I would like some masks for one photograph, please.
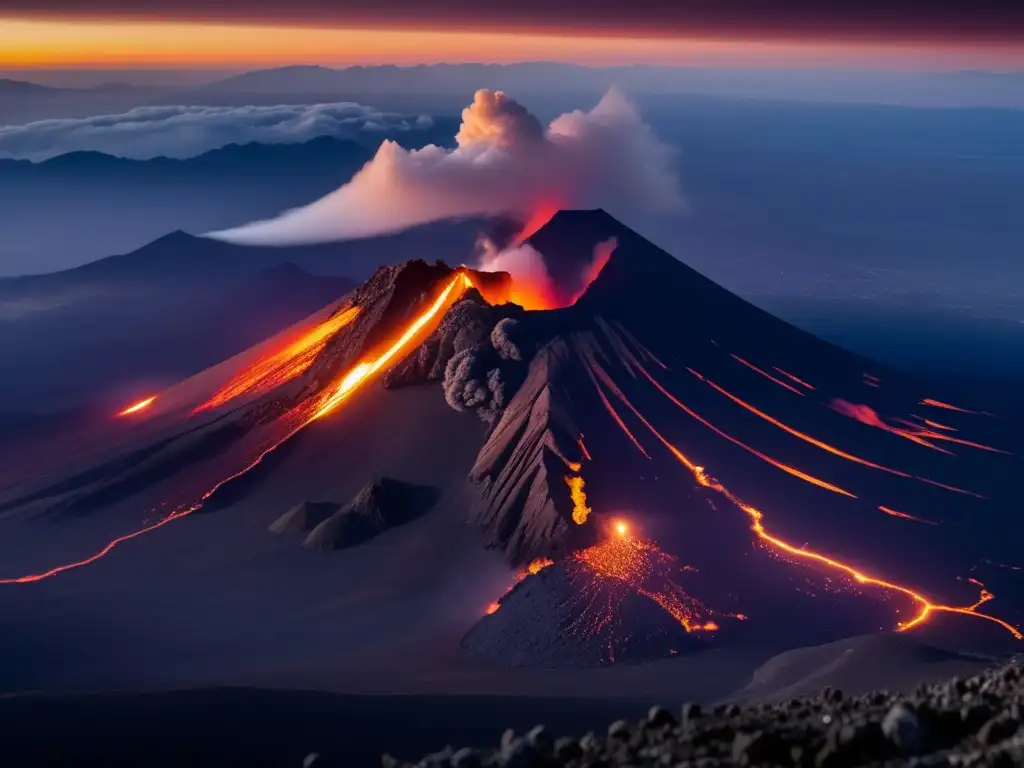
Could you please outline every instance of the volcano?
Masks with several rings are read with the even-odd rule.
[[[183,611],[184,595],[233,593],[258,561],[257,582],[274,573],[271,606],[298,621],[327,621],[323,600],[343,606],[351,674],[387,648],[426,664],[424,637],[445,636],[445,648],[500,666],[583,667],[645,662],[722,647],[792,648],[862,634],[897,632],[988,648],[1018,647],[1024,599],[1016,553],[1024,525],[1015,513],[1021,446],[1019,423],[1003,403],[974,399],[890,369],[802,332],[718,286],[604,212],[560,211],[521,241],[539,253],[563,306],[533,311],[508,301],[527,292],[512,275],[417,261],[379,269],[367,283],[261,347],[111,416],[111,430],[63,458],[61,472],[23,469],[0,501],[12,553],[0,575],[0,596],[115,573],[153,546],[175,575],[145,577]],[[437,502],[340,543],[332,532],[315,557],[266,530],[285,508],[293,511],[274,528],[304,532],[335,519],[306,503],[311,498],[347,499],[383,475],[435,490]],[[258,632],[236,616],[209,618],[209,631],[222,639]],[[162,636],[152,653],[183,650]],[[230,575],[217,558],[237,546]]]

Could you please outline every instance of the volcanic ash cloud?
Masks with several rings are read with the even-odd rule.
[[[621,93],[612,89],[592,110],[564,113],[545,128],[527,109],[501,91],[479,90],[464,112],[455,150],[432,145],[410,152],[392,141],[384,141],[374,157],[344,186],[308,206],[288,211],[277,217],[209,235],[236,243],[278,245],[332,241],[380,235],[439,220],[502,214],[523,218],[539,207],[603,208],[616,215],[633,218],[679,210],[683,203],[674,169],[675,152],[656,137]]]

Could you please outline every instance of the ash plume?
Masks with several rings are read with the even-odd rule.
[[[235,243],[278,245],[342,240],[380,235],[439,220],[488,215],[513,215],[521,220],[540,206],[603,208],[615,214],[633,217],[677,211],[683,203],[674,170],[675,152],[656,137],[627,99],[614,88],[591,111],[575,111],[559,116],[546,127],[524,107],[501,91],[478,90],[471,105],[464,110],[455,150],[432,145],[408,152],[393,141],[383,141],[376,155],[347,184],[310,205],[285,212],[278,217],[207,235]]]

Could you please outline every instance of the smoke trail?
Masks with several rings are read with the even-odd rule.
[[[208,235],[236,243],[279,245],[317,242],[375,236],[434,221],[485,215],[510,214],[524,221],[537,207],[557,200],[560,207],[604,208],[614,215],[627,218],[677,211],[683,204],[674,170],[675,152],[656,137],[621,93],[612,89],[593,109],[562,114],[545,129],[534,115],[501,91],[479,90],[464,112],[454,151],[432,145],[409,152],[390,140],[382,143],[375,157],[344,186],[308,206],[288,211],[275,218]]]

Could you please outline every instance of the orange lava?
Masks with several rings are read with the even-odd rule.
[[[897,624],[897,631],[906,631],[922,624],[934,613],[946,612],[964,615],[986,620],[1000,626],[1019,640],[1024,638],[1018,628],[999,618],[978,612],[978,606],[992,599],[991,593],[983,592],[980,600],[972,606],[958,607],[933,603],[919,593],[910,588],[871,576],[841,561],[814,551],[804,546],[798,547],[770,533],[764,526],[764,514],[756,508],[744,502],[718,481],[709,475],[704,468],[696,464],[671,443],[646,419],[632,403],[619,392],[622,401],[680,463],[692,473],[698,484],[720,494],[748,516],[751,522],[751,529],[760,540],[777,552],[844,574],[856,583],[903,595],[919,606],[917,614],[909,620]]]
[[[46,572],[8,579],[0,579],[0,584],[30,583],[52,577],[64,572],[91,564],[102,558],[122,543],[158,529],[170,522],[187,516],[202,508],[203,504],[218,490],[226,484],[242,476],[260,464],[264,458],[283,444],[314,420],[327,413],[346,400],[377,372],[408,350],[414,340],[449,306],[471,285],[465,273],[459,272],[446,286],[434,303],[407,326],[405,330],[379,355],[357,364],[345,375],[329,396],[320,402],[311,416],[302,418],[296,426],[262,452],[244,468],[219,481],[207,491],[194,503],[176,510],[158,522],[113,540],[95,554],[85,559],[57,567]],[[304,404],[299,407],[305,412],[308,406]]]
[[[853,462],[898,476],[908,478],[912,477],[910,474],[875,463],[848,453],[799,431],[772,417],[727,391],[714,382],[687,366],[690,373],[720,393],[745,409],[777,427],[798,438],[832,454]]]
[[[930,398],[925,398],[919,402],[919,404],[956,412],[975,415],[979,415],[992,416],[993,414],[983,411],[977,411],[964,408],[953,405],[937,400]]]
[[[935,445],[922,437],[917,432],[913,432],[893,426],[884,421],[878,413],[871,407],[863,404],[851,403],[840,398],[834,398],[828,406],[839,413],[863,424],[889,432],[909,440],[917,444],[935,451],[949,455],[956,455],[951,452]]]
[[[592,457],[587,448],[583,440],[582,434],[577,441],[583,456],[586,460],[592,460]]]
[[[774,370],[796,383],[810,390],[815,390],[815,387],[791,373],[784,370],[776,366],[772,366]]]
[[[779,428],[796,437],[837,456],[859,464],[905,478],[910,478],[954,492],[984,499],[985,497],[969,491],[934,481],[875,463],[848,453],[799,431],[792,428],[742,400],[687,366],[689,372],[737,404]]]
[[[925,425],[935,429],[946,431],[954,432],[958,431],[956,428],[949,426],[927,419],[922,419],[921,420],[919,416],[914,418],[919,418]]]
[[[639,366],[641,373],[667,398],[687,414],[720,436],[769,464],[783,471],[808,483],[829,491],[851,498],[856,498],[855,495],[837,486],[782,463],[753,448],[715,426],[677,399],[667,390],[643,367]],[[608,376],[601,371],[597,371],[601,376]]]
[[[530,562],[525,569],[524,577],[527,575],[534,575],[538,573],[542,570],[554,564],[553,560],[549,558],[539,558]]]
[[[149,407],[155,400],[157,396],[151,396],[128,407],[116,414],[119,417],[126,416],[137,413]]]
[[[629,534],[628,527],[622,520],[615,523],[616,535],[598,544],[572,555],[572,562],[587,569],[590,573],[602,580],[616,580],[624,583],[638,593],[655,602],[683,627],[687,632],[714,631],[720,628],[711,618],[713,612],[674,582],[672,576],[680,570],[674,558],[661,551],[652,541],[640,539]],[[730,618],[744,618],[737,615]]]
[[[778,385],[798,395],[803,396],[803,392],[775,377],[748,361],[734,354],[730,356],[738,362]]]
[[[930,525],[937,525],[939,524],[935,521],[916,516],[879,505],[878,509],[888,515],[899,518],[906,519]]]
[[[570,492],[570,496],[573,504],[572,519],[577,525],[581,525],[585,524],[592,511],[587,504],[587,498],[584,490],[585,482],[582,477],[578,476],[566,476],[565,481],[569,488]]]
[[[208,400],[196,408],[196,412],[218,407],[240,396],[269,391],[300,375],[307,370],[332,336],[352,322],[359,313],[359,307],[350,307],[339,312],[308,330],[281,349],[263,356],[237,374]]]
[[[486,615],[490,615],[496,612],[500,609],[500,604],[496,601],[490,603],[485,610]]]
[[[392,362],[411,346],[411,342],[435,321],[439,321],[442,314],[472,285],[466,273],[460,272],[451,279],[430,307],[413,320],[395,340],[388,345],[384,351],[355,365],[343,378],[324,400],[312,418],[317,419],[333,410],[353,393],[365,382]]]

